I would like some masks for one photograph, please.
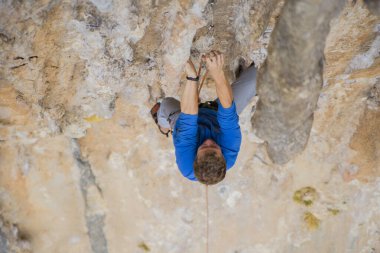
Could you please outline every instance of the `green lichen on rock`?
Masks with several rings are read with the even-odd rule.
[[[328,209],[328,210],[331,214],[335,216],[336,215],[340,213],[340,210],[339,209],[329,208]]]
[[[318,228],[319,228],[320,222],[321,222],[315,215],[310,212],[305,212],[304,215],[304,220],[309,230],[314,230]]]
[[[295,192],[293,196],[293,199],[296,203],[301,204],[307,206],[311,206],[316,199],[318,198],[318,194],[314,188],[310,187],[303,187]]]

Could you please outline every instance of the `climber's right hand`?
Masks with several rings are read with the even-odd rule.
[[[224,76],[223,68],[224,66],[224,55],[220,52],[216,50],[212,50],[211,52],[206,54],[207,55],[202,56],[202,60],[206,63],[206,67],[210,75],[214,80],[220,77],[220,76]]]

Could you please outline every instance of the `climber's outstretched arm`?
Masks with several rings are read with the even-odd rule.
[[[187,114],[195,115],[198,114],[198,86],[196,81],[187,80],[183,94],[181,100],[181,112]],[[187,63],[186,68],[186,73],[188,77],[196,78],[197,74],[194,66],[190,59]]]
[[[223,69],[224,65],[224,58],[223,54],[218,51],[212,51],[202,58],[206,63],[207,68],[210,75],[215,82],[217,95],[221,104],[225,109],[231,107],[233,100],[233,95],[231,86],[227,80],[224,73]]]

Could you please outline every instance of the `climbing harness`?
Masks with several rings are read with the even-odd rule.
[[[213,101],[209,101],[202,103],[199,104],[199,108],[203,108],[210,109],[216,111],[218,110],[218,104],[215,100]]]

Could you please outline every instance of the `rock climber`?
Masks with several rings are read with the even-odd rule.
[[[224,179],[226,173],[234,164],[237,158],[241,143],[241,133],[238,116],[249,103],[256,93],[256,67],[252,65],[241,73],[237,79],[231,86],[226,78],[223,70],[224,64],[224,55],[218,51],[212,51],[202,57],[202,61],[205,65],[210,77],[214,80],[218,98],[214,101],[199,104],[198,97],[198,88],[199,76],[191,60],[187,61],[186,69],[187,79],[182,97],[181,102],[171,97],[164,98],[161,103],[157,103],[152,109],[151,113],[162,133],[167,135],[172,131],[175,150],[176,162],[182,175],[188,179],[208,185],[216,184]]]

